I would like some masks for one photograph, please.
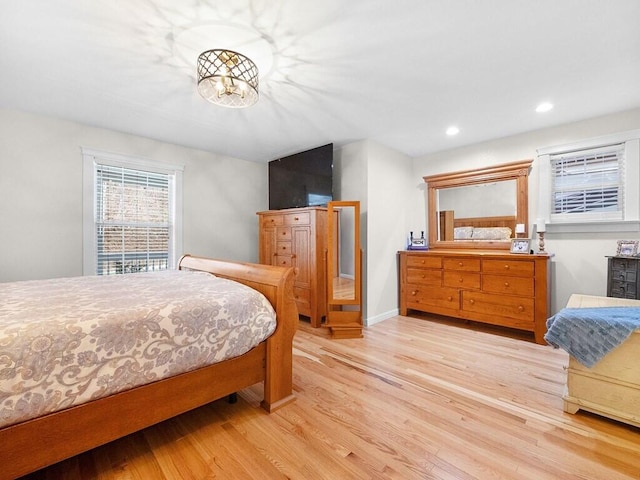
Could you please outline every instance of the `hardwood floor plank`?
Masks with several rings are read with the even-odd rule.
[[[564,351],[533,343],[533,339],[509,330],[434,317],[411,318],[398,316],[365,329],[362,339],[330,340],[323,329],[314,329],[302,321],[294,341],[294,389],[297,401],[270,415],[259,408],[263,388],[259,384],[241,392],[236,405],[220,400],[31,475],[27,479],[207,479],[420,479],[455,480],[516,479],[623,480],[640,478],[640,429],[581,412],[573,416],[562,411],[568,356]]]

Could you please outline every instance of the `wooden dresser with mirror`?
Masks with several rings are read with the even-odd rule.
[[[520,237],[526,238],[528,229],[528,175],[532,160],[526,160],[483,169],[423,177],[428,188],[429,251],[400,251],[400,315],[406,315],[412,310],[449,316],[533,332],[536,343],[543,344],[550,303],[550,256],[537,254],[514,254],[509,252],[512,238],[516,238],[516,226],[521,225],[524,232]]]

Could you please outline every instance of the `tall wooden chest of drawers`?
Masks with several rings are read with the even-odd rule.
[[[545,344],[543,337],[546,332],[546,321],[549,316],[550,293],[549,255],[525,255],[488,251],[443,251],[436,250],[423,252],[400,251],[400,313],[405,316],[411,310],[433,313],[534,332],[536,343]]]
[[[322,319],[327,313],[325,253],[327,242],[327,208],[309,207],[258,212],[259,220],[259,263],[272,265],[291,266],[295,268],[294,296],[299,313],[310,318],[310,322],[313,327],[321,326]]]
[[[608,258],[607,293],[607,297],[612,297],[632,299],[640,299],[640,258],[632,257],[613,256]]]

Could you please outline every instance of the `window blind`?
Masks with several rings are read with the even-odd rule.
[[[554,155],[550,156],[552,173],[552,206],[551,213],[558,219],[567,219],[576,220],[580,217],[594,219],[611,220],[623,218],[624,152],[624,144],[618,144],[603,147]]]
[[[96,164],[96,214],[97,274],[102,275],[161,270],[167,269],[169,264],[172,224],[170,205],[170,175],[107,165]]]

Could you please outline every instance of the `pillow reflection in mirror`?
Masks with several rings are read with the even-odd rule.
[[[472,240],[510,240],[512,232],[511,228],[507,227],[474,227],[473,230]]]
[[[473,234],[474,227],[470,226],[465,226],[461,227],[455,227],[454,230],[454,240],[471,239]]]

